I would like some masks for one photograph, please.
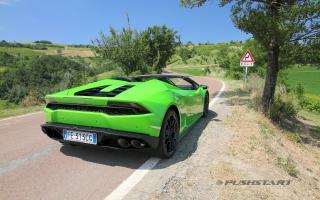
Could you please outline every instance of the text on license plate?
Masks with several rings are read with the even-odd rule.
[[[81,132],[72,130],[63,130],[63,136],[64,140],[79,142],[84,143],[93,144],[97,144],[97,135],[94,133]]]

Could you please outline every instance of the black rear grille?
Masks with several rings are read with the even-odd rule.
[[[46,107],[52,110],[68,110],[79,111],[92,112],[105,113],[111,115],[133,115],[144,114],[146,113],[142,113],[137,110],[133,108],[124,107],[120,107],[102,106],[93,106],[87,105],[69,104],[49,103]]]
[[[84,90],[80,91],[75,93],[76,96],[90,96],[107,97],[113,97],[123,92],[128,89],[133,87],[133,85],[125,85],[108,92],[106,92],[100,91],[103,89],[109,86],[107,85],[103,86],[101,86]]]

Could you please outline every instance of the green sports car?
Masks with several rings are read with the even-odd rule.
[[[108,79],[88,84],[46,96],[47,105],[44,110],[45,112],[46,123],[41,126],[43,132],[53,139],[73,145],[81,144],[115,148],[138,149],[152,149],[156,151],[158,156],[167,158],[172,156],[176,149],[179,139],[185,134],[186,130],[194,124],[201,116],[204,117],[208,114],[209,98],[208,89],[206,85],[200,85],[188,77],[180,75],[173,75],[158,74],[154,75],[145,75],[128,78],[122,78]]]

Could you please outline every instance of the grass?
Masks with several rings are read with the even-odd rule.
[[[296,167],[293,161],[290,157],[286,158],[284,158],[278,157],[277,160],[277,165],[285,170],[289,175],[293,177],[297,177],[297,176],[299,173],[298,169],[296,169]]]
[[[173,69],[171,70],[177,73],[184,74],[186,74],[194,76],[204,76],[205,74],[202,68],[198,67],[200,68],[186,68],[184,69],[182,68]]]
[[[11,104],[13,103],[8,103],[8,102],[4,100],[0,100],[0,119],[3,118],[5,118],[13,116],[20,115],[33,112],[40,111],[42,110],[44,106],[43,105],[27,107],[23,107],[19,105]]]
[[[298,114],[298,116],[309,122],[313,125],[316,126],[320,126],[320,114],[316,113],[303,110],[300,110]]]
[[[302,84],[305,90],[305,92],[311,94],[316,95],[320,95],[320,68],[318,68],[314,66],[307,66],[305,67],[294,67],[287,70],[286,69],[287,76],[288,78],[286,82],[292,87],[296,87],[300,82]]]
[[[98,75],[97,76],[97,80],[101,80],[110,78],[116,76],[120,75],[120,72],[119,72],[115,70],[111,70],[113,71],[109,71],[102,73]]]
[[[51,47],[47,49],[49,50],[36,50],[39,52],[46,53],[44,54],[51,55],[58,55],[58,54],[63,56],[70,57],[77,57],[77,56],[86,58],[89,57],[94,57],[95,55],[95,54],[90,48],[80,47],[71,47],[67,46],[63,48],[59,48]]]
[[[286,131],[285,132],[286,138],[291,141],[295,143],[301,143],[302,141],[302,140],[299,134],[297,133]]]
[[[0,52],[6,52],[10,54],[18,55],[19,54],[21,55],[30,57],[39,55],[44,54],[38,51],[27,48],[22,48],[18,47],[20,48],[10,47],[0,47]]]

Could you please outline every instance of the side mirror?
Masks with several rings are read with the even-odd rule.
[[[200,88],[201,86],[204,90],[208,89],[208,86],[207,85],[200,85]]]

